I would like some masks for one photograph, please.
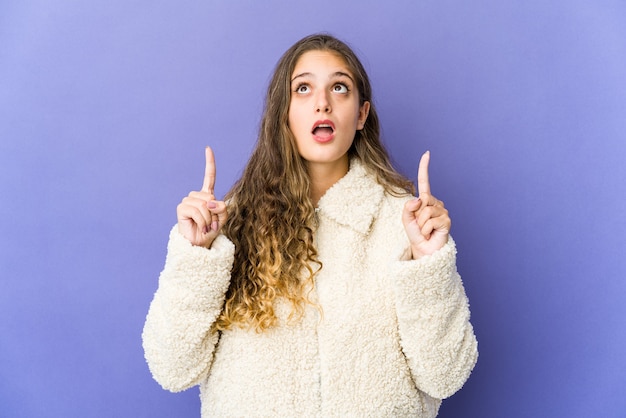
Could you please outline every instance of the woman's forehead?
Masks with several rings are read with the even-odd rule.
[[[292,80],[300,76],[310,76],[312,77],[334,75],[338,76],[344,74],[353,79],[353,72],[344,57],[335,51],[321,50],[312,50],[304,53],[297,60],[291,75]]]

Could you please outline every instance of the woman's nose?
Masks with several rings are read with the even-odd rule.
[[[315,109],[316,113],[330,113],[331,111],[331,107],[326,92],[320,92],[316,97],[315,105]]]

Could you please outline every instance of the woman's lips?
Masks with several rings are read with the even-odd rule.
[[[313,139],[318,142],[323,143],[331,141],[334,137],[335,126],[333,122],[329,120],[320,120],[315,123],[312,129]]]

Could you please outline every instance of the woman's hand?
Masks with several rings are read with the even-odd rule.
[[[403,223],[410,242],[413,260],[423,256],[432,254],[444,246],[447,242],[451,225],[451,221],[443,203],[434,197],[430,191],[428,168],[431,153],[427,151],[421,158],[418,169],[418,197],[405,204],[402,216]]]
[[[210,147],[206,147],[206,164],[204,181],[201,191],[194,191],[184,198],[177,208],[178,229],[180,233],[194,245],[209,248],[227,219],[227,210],[224,202],[215,200],[214,191],[216,172],[214,155]]]

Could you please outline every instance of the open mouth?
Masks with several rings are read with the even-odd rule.
[[[312,131],[312,133],[316,139],[324,140],[328,140],[332,139],[333,135],[334,135],[335,127],[331,120],[325,120],[323,121],[319,121],[314,124]]]

